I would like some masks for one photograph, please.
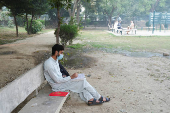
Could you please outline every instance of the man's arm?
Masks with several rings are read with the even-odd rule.
[[[49,69],[48,70],[49,76],[52,78],[55,83],[61,83],[69,81],[71,79],[73,79],[77,77],[78,75],[79,74],[74,74],[71,76],[66,77],[64,78],[60,75],[56,75],[54,74],[58,74],[53,71],[55,70],[51,68]],[[60,78],[60,76],[61,76],[61,77]]]
[[[60,75],[54,75],[58,73],[55,73],[53,69],[51,68],[49,69],[48,70],[49,76],[52,78],[55,83],[61,83],[69,81],[71,78],[70,76],[64,78],[61,76],[60,78]]]

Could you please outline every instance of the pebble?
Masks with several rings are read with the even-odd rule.
[[[90,75],[90,74],[86,76],[88,77],[92,76]]]
[[[163,53],[163,56],[170,56],[168,53]]]

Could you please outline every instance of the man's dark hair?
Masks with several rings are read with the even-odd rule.
[[[57,51],[59,51],[57,52],[64,50],[64,47],[62,45],[56,44],[52,47],[52,55],[54,55],[56,50]]]

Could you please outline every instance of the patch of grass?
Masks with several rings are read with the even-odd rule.
[[[95,48],[113,48],[113,45],[112,44],[108,44],[100,42],[91,42],[87,43],[87,44]]]
[[[66,46],[69,48],[78,49],[83,48],[84,45],[85,47],[85,44],[81,44],[77,43],[79,44],[74,44]]]
[[[17,40],[1,40],[0,38],[0,45],[1,45],[14,42],[15,41]]]
[[[28,35],[24,27],[18,27],[19,36],[17,38],[16,35],[16,31],[15,27],[13,28],[4,27],[0,27],[0,45],[14,42],[18,40],[20,40],[24,39],[28,37],[32,37],[38,35],[42,33],[47,33],[45,32],[53,31],[53,29],[44,29],[40,32],[39,32],[36,34],[34,34]]]
[[[123,50],[134,51],[149,51],[160,52],[160,50],[170,50],[170,38],[167,36],[131,36],[133,37],[128,36],[124,36],[118,37],[120,36],[114,36],[114,35],[109,33],[105,31],[99,30],[82,30],[81,33],[81,37],[80,35],[79,39],[84,41],[87,45],[88,44],[92,45],[92,47],[101,48],[118,48]]]

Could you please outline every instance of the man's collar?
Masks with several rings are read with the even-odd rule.
[[[58,63],[58,59],[54,60],[51,56],[50,59],[56,63]]]

